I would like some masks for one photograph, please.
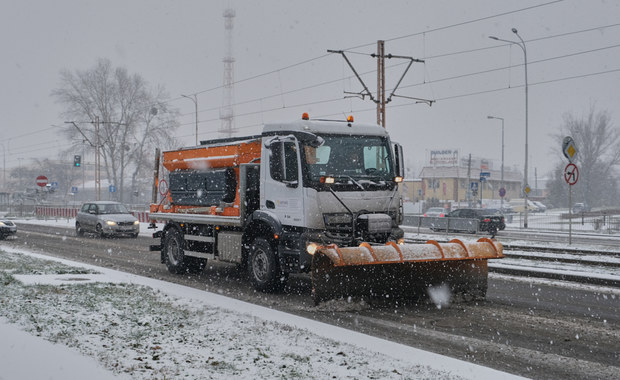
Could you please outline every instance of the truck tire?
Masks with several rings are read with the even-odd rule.
[[[248,257],[248,263],[247,267],[250,281],[255,289],[264,292],[273,292],[282,290],[286,282],[287,276],[281,270],[276,256],[272,247],[267,240],[261,238],[257,238],[253,241]]]
[[[165,263],[170,273],[177,274],[185,273],[187,271],[183,249],[184,245],[184,240],[179,231],[175,228],[172,228],[166,232],[163,243],[162,251]]]

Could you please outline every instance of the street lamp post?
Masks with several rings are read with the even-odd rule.
[[[5,143],[2,143],[3,151],[3,188],[6,192],[8,188],[6,184],[6,148],[4,144]]]
[[[525,197],[524,223],[524,228],[528,229],[528,196],[529,192],[528,177],[528,86],[527,63],[527,54],[525,42],[518,33],[517,28],[512,28],[512,32],[519,38],[520,42],[501,39],[494,36],[488,36],[492,39],[505,42],[519,46],[522,50],[524,54],[525,89],[525,156],[524,179],[524,189]]]
[[[189,99],[193,101],[195,105],[195,140],[196,138],[195,144],[198,145],[198,109],[197,96],[198,95],[194,94],[190,97],[191,96],[181,94],[181,96]]]
[[[502,150],[501,161],[502,159],[501,168],[501,188],[504,189],[504,118],[492,116],[487,116],[488,119],[496,119],[501,120],[502,124]],[[504,196],[501,196],[501,207],[503,213],[504,205]]]

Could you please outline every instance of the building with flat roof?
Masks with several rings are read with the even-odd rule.
[[[477,202],[481,200],[501,200],[500,193],[502,186],[501,169],[494,168],[491,161],[483,159],[459,159],[442,160],[435,155],[431,155],[431,165],[422,168],[418,177],[414,179],[406,179],[401,187],[405,201],[414,202],[424,201],[452,203],[457,202]],[[522,197],[522,174],[510,168],[504,168],[504,185],[505,193],[504,200]],[[452,158],[456,155],[451,153]]]

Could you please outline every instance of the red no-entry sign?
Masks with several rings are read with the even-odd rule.
[[[41,187],[45,187],[48,183],[48,178],[45,176],[41,175],[36,178],[36,184]]]
[[[579,173],[578,169],[576,165],[572,163],[569,163],[566,167],[564,171],[564,178],[567,183],[572,186],[573,185],[577,183],[579,175]]]

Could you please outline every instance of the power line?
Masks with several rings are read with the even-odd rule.
[[[569,80],[620,72],[620,68],[610,70],[572,76],[537,82],[527,84],[533,86]],[[435,99],[438,101],[442,101],[491,93],[509,90],[524,87],[524,85],[516,85],[518,86],[505,87],[462,94]],[[296,108],[323,103],[334,102],[343,100],[345,99],[339,98],[314,102],[310,103],[298,104],[285,107],[277,107],[265,110],[249,112],[242,115],[247,116],[265,112],[271,112],[281,110],[287,108]],[[414,105],[417,102],[406,102],[401,104],[385,106],[388,108],[395,108]],[[365,109],[360,109],[352,110],[353,113],[362,112],[375,111],[375,108],[367,108]],[[334,114],[319,115],[318,117],[331,117],[341,115],[338,113]],[[252,127],[258,127],[263,124],[254,124],[250,126],[241,126],[240,129]],[[216,121],[219,119],[212,119],[208,121]],[[209,133],[215,133],[218,131],[206,132]]]
[[[528,83],[529,86],[534,86],[589,77],[615,73],[620,72],[620,68],[609,70],[554,79],[532,83]],[[475,96],[525,87],[522,85],[517,85],[515,86],[498,88],[449,96],[435,99],[438,101],[443,101]],[[264,110],[248,112],[239,116],[249,116],[265,112],[275,112],[283,109],[304,107],[318,104],[341,101],[346,99],[338,98],[307,103],[297,104],[284,107],[276,107]],[[417,102],[403,102],[405,103],[387,105],[386,108],[400,108],[415,105]],[[263,123],[248,124],[250,125],[239,126],[238,129],[244,129],[261,127]],[[352,109],[351,112],[356,113],[375,111],[377,109],[373,108],[357,109]],[[342,114],[338,113],[318,115],[319,118],[336,117]],[[217,128],[216,130],[204,132],[203,134],[211,134],[218,133]],[[219,118],[205,120],[211,122],[219,121]],[[192,134],[177,136],[180,137],[190,137],[194,135]],[[67,144],[63,147],[69,147],[73,144]],[[14,158],[11,162],[16,161]]]
[[[449,77],[423,83],[412,84],[410,85],[402,86],[402,88],[407,88],[419,86],[425,84],[429,84],[441,82],[449,80],[460,79],[471,76],[473,76],[499,71],[510,69],[516,67],[523,66],[523,63],[519,63],[521,64],[507,66],[491,69]],[[549,61],[571,57],[605,50],[620,47],[620,44],[605,47],[563,55],[528,62],[528,65],[531,65]]]
[[[392,41],[430,33],[465,25],[477,22],[504,16],[550,5],[565,1],[563,0],[554,0],[554,1],[514,10],[500,13],[475,19],[436,28],[422,32],[418,32],[401,36],[385,39],[385,41]],[[331,54],[324,54],[316,57],[311,58],[286,66],[239,80],[234,82],[233,84],[238,84],[270,75],[315,61],[329,56]],[[220,85],[207,89],[192,93],[197,95],[221,89],[224,87]],[[344,49],[342,49],[348,52],[353,49],[370,46],[374,46],[377,42],[373,42]],[[180,100],[181,96],[170,100],[171,101]]]
[[[578,75],[554,79],[543,81],[528,83],[528,86],[533,86],[563,81],[576,79],[613,73],[620,72],[620,68],[614,69],[592,73]],[[455,99],[459,98],[472,96],[513,89],[525,87],[523,83],[522,85],[519,85],[495,89],[479,91],[470,93],[444,97],[442,98],[438,98],[437,101],[441,101]],[[398,107],[415,104],[411,102],[408,104],[396,105],[391,107]]]
[[[511,11],[509,11],[497,14],[466,21],[432,29],[422,32],[418,32],[400,36],[387,39],[385,39],[386,42],[398,40],[426,34],[443,30],[449,29],[454,27],[458,27],[470,24],[491,19],[534,9],[550,5],[557,3],[563,2],[565,0],[556,0],[545,3],[532,6]],[[367,44],[361,45],[350,48],[351,49],[356,49],[361,47],[365,47],[374,45],[374,43],[369,43]]]
[[[609,28],[616,27],[620,26],[620,22],[615,24],[612,24],[603,26],[590,28],[577,31],[568,32],[544,37],[534,38],[524,41],[528,43],[535,42],[545,40],[553,38],[563,37],[571,35],[594,31]],[[426,60],[430,60],[438,58],[442,58],[451,56],[476,52],[487,50],[494,49],[511,45],[512,44],[502,44],[500,45],[496,45],[473,49],[465,50],[454,52],[446,53],[438,55],[430,56],[423,58]]]
[[[515,65],[512,65],[465,74],[453,76],[425,82],[401,86],[401,88],[409,88],[419,86],[425,84],[431,84],[450,80],[461,79],[466,77],[479,75],[509,69],[524,65],[522,64]],[[340,79],[322,82],[316,85],[306,86],[298,89],[290,90],[280,94],[275,94],[264,97],[253,99],[246,101],[233,104],[236,106],[255,102],[287,94],[293,93],[334,83],[340,81]],[[620,44],[595,49],[562,55],[528,62],[528,64],[535,64],[580,55],[601,51],[614,48],[620,47]],[[214,111],[219,109],[219,107],[213,107],[208,109],[200,110],[200,112]],[[210,122],[217,119],[208,119],[206,120],[201,120],[201,122]],[[181,126],[191,124],[189,123],[183,123]],[[362,75],[370,73],[369,71],[361,74]],[[397,64],[390,67],[402,65],[403,64]],[[253,113],[247,113],[242,115],[248,115]],[[257,111],[257,113],[264,112],[264,111]],[[348,78],[353,78],[353,76],[349,76]],[[274,108],[278,110],[282,108]]]

